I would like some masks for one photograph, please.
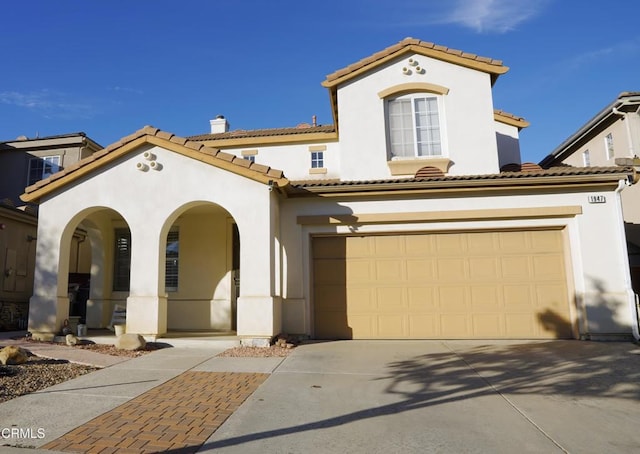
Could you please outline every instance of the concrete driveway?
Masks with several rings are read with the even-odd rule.
[[[452,341],[342,341],[303,345],[281,363],[263,385],[204,444],[199,452],[270,453],[401,453],[448,452],[465,453],[562,452],[581,453],[636,452],[640,451],[640,348],[632,343],[604,343],[569,341],[510,342]]]

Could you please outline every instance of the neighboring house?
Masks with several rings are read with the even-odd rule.
[[[36,246],[37,222],[35,211],[28,208],[18,209],[8,200],[0,200],[0,331],[23,329],[27,328],[28,308],[28,302],[33,290]]]
[[[35,266],[35,247],[37,218],[35,206],[19,206],[19,198],[25,188],[61,170],[71,167],[81,160],[90,156],[102,147],[82,133],[67,134],[29,139],[25,137],[10,141],[0,142],[0,227],[4,225],[5,229],[0,229],[0,262],[2,274],[0,278],[0,329],[10,327],[17,328],[26,319],[28,302],[33,290],[33,278]],[[87,235],[80,229],[73,234],[69,267],[71,284],[85,282],[90,273],[90,249],[85,241]],[[78,307],[78,312],[84,311]]]
[[[410,38],[334,73],[322,83],[329,91],[334,124],[251,131],[229,131],[225,117],[213,119],[211,134],[185,138],[148,126],[26,189],[23,201],[40,204],[36,282],[30,307],[29,328],[38,339],[58,333],[68,312],[67,281],[72,233],[81,225],[91,244],[91,287],[86,319],[90,327],[107,327],[116,305],[126,306],[126,330],[155,338],[177,330],[235,330],[245,343],[265,345],[278,332],[326,338],[602,338],[638,336],[633,290],[630,286],[618,191],[637,178],[632,167],[545,169],[519,161],[518,132],[528,124],[521,118],[493,109],[492,86],[509,69],[499,61]]]
[[[586,123],[541,161],[540,165],[545,168],[563,165],[569,165],[575,167],[593,167],[618,165],[640,167],[640,92],[623,92],[612,102]],[[634,290],[640,295],[640,186],[636,185],[625,189],[622,193],[623,216]]]
[[[102,148],[99,144],[87,137],[84,132],[34,138],[30,139],[23,136],[15,140],[0,142],[0,199],[9,199],[18,204],[20,195],[24,192],[24,188],[33,184],[91,155]]]

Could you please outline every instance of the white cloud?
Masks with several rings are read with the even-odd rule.
[[[0,103],[28,109],[36,112],[47,118],[65,118],[69,119],[78,118],[91,118],[95,114],[94,109],[90,104],[76,101],[73,96],[63,93],[45,89],[29,92],[7,91],[0,92]]]
[[[455,0],[450,3],[452,7],[445,12],[435,22],[443,24],[457,24],[474,30],[481,33],[486,32],[503,33],[513,30],[520,24],[538,15],[550,0]]]

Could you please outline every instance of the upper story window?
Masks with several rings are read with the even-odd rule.
[[[410,95],[388,100],[387,105],[389,143],[391,158],[439,157],[443,155],[443,145],[441,131],[441,113],[438,96],[421,93],[416,95]]]
[[[47,156],[45,157],[34,157],[29,160],[28,186],[32,185],[41,180],[46,178],[60,170],[60,156]]]
[[[582,152],[583,164],[586,167],[591,167],[590,154],[589,150],[586,150]]]
[[[614,156],[614,148],[612,134],[610,133],[605,136],[605,149],[606,159],[609,160],[613,158]]]
[[[312,151],[311,154],[311,167],[312,169],[316,169],[323,168],[324,166],[324,152],[322,151]]]
[[[242,149],[241,154],[244,159],[249,161],[253,163],[255,162],[255,159],[258,153],[258,149],[253,149],[251,150],[243,150]]]

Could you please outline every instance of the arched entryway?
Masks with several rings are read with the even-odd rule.
[[[168,218],[162,229],[161,234],[165,245],[161,248],[160,273],[165,273],[159,281],[164,285],[164,292],[167,296],[167,330],[174,332],[197,331],[212,332],[228,332],[236,330],[237,299],[239,291],[239,238],[235,221],[230,213],[219,205],[208,202],[193,202],[179,208]]]

